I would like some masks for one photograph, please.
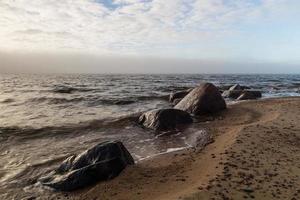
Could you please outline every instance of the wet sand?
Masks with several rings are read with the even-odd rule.
[[[227,110],[215,116],[213,120],[199,123],[214,137],[214,141],[203,149],[197,148],[179,151],[145,160],[127,168],[121,175],[113,180],[101,183],[79,191],[70,193],[46,192],[35,199],[102,199],[134,200],[161,199],[166,200],[183,199],[187,200],[216,199],[300,199],[300,98],[282,98],[253,101],[248,101],[229,106]]]

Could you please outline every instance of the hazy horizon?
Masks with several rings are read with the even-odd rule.
[[[299,13],[300,1],[294,0],[247,0],[243,1],[225,0],[99,0],[58,1],[54,2],[39,0],[29,2],[25,0],[5,1],[0,1],[0,73],[155,73],[167,74],[174,73],[217,73],[221,74],[244,73],[269,73],[273,74],[284,73],[300,73],[300,38]]]

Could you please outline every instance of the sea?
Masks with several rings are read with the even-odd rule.
[[[179,74],[132,75],[82,74],[53,74],[49,75],[41,74],[0,74],[0,189],[0,199],[12,194],[15,188],[22,188],[23,192],[32,191],[36,186],[38,178],[56,167],[59,163],[70,155],[77,154],[101,142],[106,141],[121,140],[137,162],[160,154],[194,146],[198,137],[202,135],[205,130],[195,124],[184,131],[178,131],[174,133],[159,133],[146,129],[137,124],[137,117],[145,111],[158,108],[171,108],[172,104],[168,102],[168,97],[171,92],[180,91],[195,87],[202,82],[210,82],[220,87],[229,86],[237,83],[262,92],[264,98],[269,98],[293,96],[300,96],[300,75],[269,74],[254,74]],[[227,103],[234,103],[234,101],[227,99]]]

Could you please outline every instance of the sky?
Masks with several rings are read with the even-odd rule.
[[[230,73],[300,73],[300,0],[294,0],[62,0],[0,0],[0,72],[19,71],[23,72],[106,73]]]

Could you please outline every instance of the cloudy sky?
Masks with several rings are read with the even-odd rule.
[[[175,72],[218,72],[222,73],[227,72],[254,72],[258,70],[266,73],[273,69],[277,72],[300,72],[300,0],[294,0],[60,0],[0,0],[0,53],[2,64],[0,62],[0,72],[15,68],[26,71],[27,69],[38,70],[40,64],[43,70],[65,68],[61,71],[77,71],[84,72],[83,66],[87,68],[87,72],[110,72],[109,68],[102,63],[108,64],[117,69],[124,61],[129,67],[122,68],[121,72],[143,72],[143,67],[150,67],[149,62],[154,62],[156,69],[152,72],[158,72],[160,67],[164,73],[172,72],[172,64],[176,68]],[[186,67],[187,71],[180,70],[180,67]],[[92,57],[91,67],[88,64]],[[69,65],[75,65],[73,69]],[[75,57],[76,62],[72,63]],[[144,70],[148,72],[152,70]]]

